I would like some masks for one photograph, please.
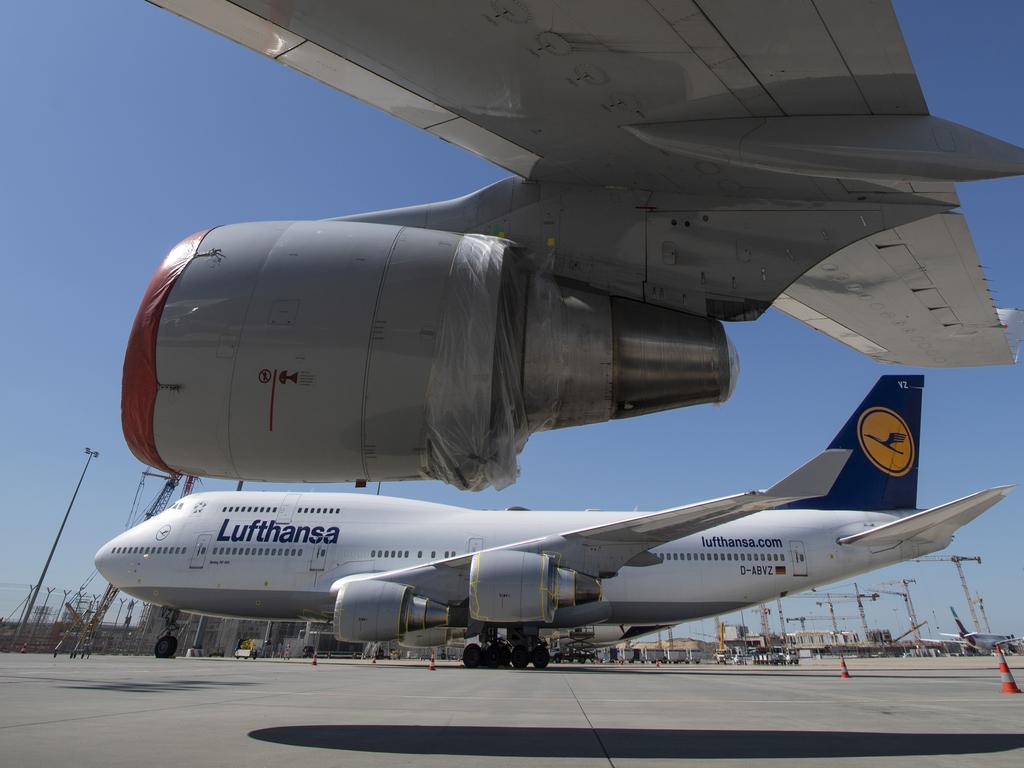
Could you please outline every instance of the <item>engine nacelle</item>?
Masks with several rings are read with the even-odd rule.
[[[470,616],[476,620],[495,623],[551,622],[558,608],[600,600],[601,594],[600,583],[595,579],[568,569],[559,568],[555,559],[546,554],[499,550],[476,553],[471,560],[469,606]]]
[[[396,640],[412,633],[447,625],[449,617],[448,607],[435,601],[413,594],[412,588],[406,585],[372,579],[342,582],[337,593],[333,623],[335,638],[350,642],[366,642]]]
[[[196,234],[172,249],[149,286],[135,321],[126,353],[122,397],[122,427],[131,450],[147,465],[198,475],[284,482],[326,482],[436,478],[465,489],[508,486],[518,474],[517,457],[531,432],[728,399],[738,374],[735,354],[719,322],[590,291],[563,287],[502,238],[348,221],[241,223]]]

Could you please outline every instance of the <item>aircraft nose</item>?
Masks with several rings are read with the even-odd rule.
[[[109,583],[114,584],[113,561],[114,557],[113,552],[115,545],[116,539],[108,542],[101,547],[97,552],[94,558],[94,564],[96,569]]]

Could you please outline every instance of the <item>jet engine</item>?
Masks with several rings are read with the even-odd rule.
[[[406,635],[448,625],[449,616],[448,606],[412,593],[411,586],[370,579],[343,582],[339,588],[336,599],[333,623],[335,638],[351,642],[368,642],[394,640]]]
[[[496,623],[521,623],[525,622],[550,623],[559,607],[573,606],[600,600],[602,588],[597,580],[571,570],[558,567],[555,559],[549,555],[505,550],[476,553],[471,562],[469,604],[470,616],[475,620]]]
[[[642,414],[664,409],[727,400],[739,374],[735,353],[719,322],[563,284],[505,239],[390,225],[345,221],[242,223],[195,234],[171,250],[150,284],[132,328],[125,359],[122,399],[123,432],[135,456],[148,465],[197,475],[284,482],[325,482],[437,478],[464,489],[507,486],[518,476],[517,457],[532,432]]]

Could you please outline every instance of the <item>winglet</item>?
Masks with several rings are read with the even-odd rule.
[[[853,452],[849,449],[828,449],[820,454],[768,489],[764,493],[770,497],[796,499],[815,498],[827,495]]]

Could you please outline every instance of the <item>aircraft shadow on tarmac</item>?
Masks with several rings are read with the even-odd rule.
[[[1024,748],[1024,734],[983,733],[887,733],[826,731],[703,730],[551,728],[468,726],[313,725],[266,728],[249,732],[251,739],[286,745],[389,754],[522,757],[667,758],[741,759],[829,757],[881,757],[992,753]]]

